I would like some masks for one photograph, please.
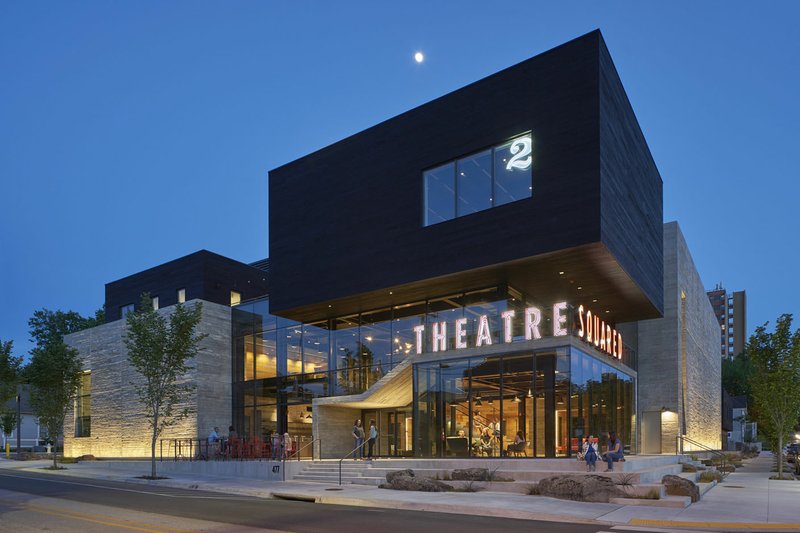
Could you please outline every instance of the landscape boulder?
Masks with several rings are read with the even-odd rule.
[[[426,478],[420,478],[415,476],[413,470],[405,469],[406,470],[393,471],[386,474],[387,483],[380,485],[380,488],[397,490],[421,491],[426,492],[445,492],[453,490],[452,486],[437,480]]]
[[[465,469],[457,469],[453,470],[451,477],[452,480],[477,481],[489,481],[489,472],[487,468],[467,468]]]
[[[662,483],[665,487],[667,495],[684,496],[690,496],[692,503],[699,501],[700,498],[699,487],[692,481],[676,475],[665,475],[662,479]]]
[[[539,495],[585,502],[609,502],[611,498],[619,497],[621,492],[615,484],[612,478],[598,475],[558,475],[542,479],[537,486]]]
[[[386,480],[389,484],[393,483],[396,478],[401,477],[415,477],[413,470],[409,469],[403,469],[405,470],[391,471],[386,474]]]

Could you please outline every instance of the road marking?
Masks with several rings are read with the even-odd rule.
[[[638,525],[662,527],[695,527],[706,528],[731,529],[777,530],[800,529],[800,523],[757,523],[735,522],[720,522],[686,521],[654,520],[648,519],[633,519],[628,522],[631,525]]]
[[[21,503],[14,506],[21,510],[59,517],[69,518],[76,520],[110,526],[147,533],[197,533],[192,530],[188,530],[157,526],[150,524],[124,519],[115,519],[110,517],[50,508],[26,503]]]
[[[36,477],[24,476],[17,476],[4,473],[0,473],[0,477],[6,477],[46,482],[47,483],[57,483],[98,488],[108,490],[115,490],[124,492],[128,492],[176,498],[197,499],[214,499],[237,500],[252,500],[255,498],[249,497],[231,497],[223,495],[219,496],[186,495],[180,494],[172,494],[164,492],[137,490],[110,486],[51,479],[45,479]]]

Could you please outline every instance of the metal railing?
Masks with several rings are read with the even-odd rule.
[[[301,459],[301,452],[310,446],[311,446],[311,461],[315,460],[315,449],[313,446],[315,442],[319,442],[319,457],[321,460],[322,452],[322,442],[321,438],[316,438],[318,439],[313,439],[299,448],[294,452],[290,454],[289,459],[295,456],[299,462]]]
[[[338,483],[341,487],[342,483],[342,465],[344,460],[351,456],[357,451],[365,446],[367,442],[365,438],[364,441],[360,446],[357,446],[346,455],[339,460],[339,472]]]
[[[699,450],[690,450],[693,451],[700,451],[711,454],[713,456],[719,458],[719,466],[717,469],[720,473],[723,479],[730,473],[728,466],[728,460],[727,455],[723,452],[709,447],[684,435],[678,435],[676,438],[676,454],[684,455],[684,443],[688,443],[694,448],[699,448]]]
[[[210,442],[205,438],[190,437],[180,438],[164,438],[159,440],[159,457],[162,463],[164,459],[176,461],[217,460],[236,460],[240,461],[255,460],[309,459],[314,460],[318,449],[321,458],[321,439],[314,439],[308,436],[299,435],[291,438],[291,446],[285,446],[282,436],[280,445],[276,450],[272,450],[271,439],[250,438],[246,439],[229,439],[223,438],[214,442]],[[313,446],[318,442],[319,448]]]

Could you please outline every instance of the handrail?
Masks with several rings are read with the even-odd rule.
[[[676,438],[676,454],[684,455],[684,442],[687,442],[693,446],[701,449],[702,451],[709,452],[713,455],[720,458],[720,464],[721,470],[719,470],[723,479],[730,473],[727,467],[727,456],[721,451],[709,447],[684,435],[678,435]]]
[[[344,460],[356,452],[359,448],[363,448],[366,444],[366,440],[359,446],[357,446],[351,451],[346,455],[339,460],[339,484],[341,487],[342,483],[342,464]]]
[[[321,460],[321,438],[316,438],[307,443],[292,454],[297,456],[297,460],[300,461],[300,452],[310,446],[312,446],[312,462],[314,459],[314,450],[313,445],[315,442],[319,442],[320,458]]]

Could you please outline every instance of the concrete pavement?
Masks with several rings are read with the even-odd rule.
[[[800,530],[800,481],[769,481],[772,456],[765,452],[706,494],[701,501],[684,509],[575,502],[544,497],[484,491],[473,493],[423,493],[394,491],[359,485],[332,485],[289,481],[279,482],[228,477],[169,474],[170,479],[154,482],[134,478],[131,470],[110,469],[101,462],[89,462],[66,466],[70,469],[50,473],[56,476],[94,478],[184,488],[200,489],[266,498],[285,498],[363,507],[418,510],[565,522],[652,527],[685,527],[721,530],[741,529]],[[0,461],[0,468],[25,468],[42,472],[46,462],[40,464]],[[143,464],[142,472],[135,475],[148,473],[147,465]]]

